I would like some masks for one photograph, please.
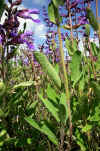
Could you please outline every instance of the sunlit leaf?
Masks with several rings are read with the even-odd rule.
[[[14,89],[22,87],[27,87],[33,85],[35,83],[32,81],[27,81],[25,82],[21,82],[20,84],[16,85],[13,87]]]
[[[50,4],[49,2],[48,9],[48,14],[50,21],[54,23],[55,24],[57,24],[61,22],[62,21],[62,17],[59,15],[59,11],[58,7],[55,7],[55,6],[52,1]]]
[[[72,85],[75,85],[81,77],[82,75],[82,73],[80,69],[81,61],[81,52],[80,51],[76,51],[72,57],[72,60],[70,64],[71,74],[71,80],[75,83]]]
[[[87,13],[87,17],[89,20],[90,25],[92,26],[95,31],[98,31],[99,27],[99,26],[98,22],[91,9],[87,7],[86,11]]]
[[[44,72],[47,73],[47,74],[51,80],[53,80],[55,84],[59,87],[61,87],[61,81],[59,76],[56,71],[50,63],[47,58],[43,53],[38,52],[34,52],[34,55],[36,59],[40,64],[41,65]]]

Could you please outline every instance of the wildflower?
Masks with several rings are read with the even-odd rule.
[[[33,22],[40,23],[40,20],[39,19],[35,19],[30,15],[35,14],[39,14],[39,13],[38,9],[34,9],[28,10],[29,9],[25,9],[17,11],[16,16],[26,19],[31,19]]]
[[[11,40],[7,43],[11,45],[12,43],[12,45],[15,44],[24,44],[25,43],[28,47],[29,49],[33,50],[34,48],[32,34],[34,33],[30,32],[26,32],[21,34],[13,33],[12,31],[11,36],[12,36]]]
[[[2,38],[0,34],[0,45],[2,45]]]

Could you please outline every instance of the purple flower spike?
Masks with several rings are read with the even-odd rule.
[[[35,19],[29,15],[34,14],[39,14],[39,11],[37,9],[27,10],[29,9],[25,9],[23,10],[19,10],[16,14],[16,16],[18,16],[25,19],[31,19],[33,22],[40,23],[40,20],[39,19]]]
[[[38,9],[35,8],[33,9],[28,10],[29,14],[39,14],[40,13]]]
[[[0,34],[0,45],[2,45],[2,38]]]
[[[36,23],[40,23],[40,20],[38,19],[32,19],[32,21]]]
[[[25,42],[30,50],[34,50],[34,46],[33,43],[26,40],[24,40],[24,44]]]

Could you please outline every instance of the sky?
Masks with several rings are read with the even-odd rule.
[[[40,44],[44,43],[46,38],[45,36],[46,34],[47,28],[43,20],[42,12],[42,8],[45,4],[46,8],[48,8],[48,4],[50,0],[23,0],[21,5],[19,7],[23,9],[23,8],[27,8],[30,9],[35,8],[39,9],[40,13],[39,15],[33,15],[34,18],[38,18],[42,21],[38,24],[36,23],[34,23],[30,20],[26,20],[26,21],[22,19],[20,19],[20,24],[21,22],[20,28],[24,27],[23,26],[24,21],[25,22],[27,23],[27,27],[26,30],[30,30],[34,32],[34,39],[35,39],[34,43],[37,50],[37,46]],[[92,3],[91,7],[94,13],[95,14],[96,14],[95,7],[96,9],[95,3]],[[98,0],[98,14],[100,17],[100,0]],[[92,33],[93,33],[92,29],[91,32]],[[3,22],[3,19],[2,20]]]
[[[39,16],[39,17],[41,20],[41,21],[40,25],[38,25],[36,24],[31,27],[35,30],[34,31],[36,39],[36,44],[38,44],[44,42],[45,38],[46,31],[47,29],[44,22],[43,22],[41,14]],[[36,8],[40,10],[40,13],[42,12],[42,6],[46,5],[44,6],[48,7],[48,0],[23,0],[23,6],[27,8],[32,8],[30,9],[35,8]],[[94,13],[95,15],[96,13],[96,8],[95,10],[96,6],[95,3],[92,3],[91,7]],[[100,17],[100,0],[98,0],[98,14]],[[92,29],[91,32],[91,36],[93,32],[93,31]],[[34,28],[32,27],[34,26]]]

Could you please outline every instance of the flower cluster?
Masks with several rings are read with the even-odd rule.
[[[35,9],[27,10],[29,9],[18,10],[17,6],[19,6],[22,2],[22,0],[17,0],[13,2],[11,1],[13,0],[8,0],[8,1],[10,4],[9,8],[6,4],[5,10],[6,8],[6,18],[3,24],[1,25],[0,23],[0,42],[3,46],[7,45],[6,46],[14,45],[23,44],[25,43],[28,47],[30,49],[34,49],[33,40],[32,35],[33,37],[33,33],[28,31],[29,32],[19,31],[18,32],[19,25],[20,27],[19,17],[25,19],[31,19],[33,22],[38,23],[41,21],[39,19],[35,19],[30,15],[35,14],[39,14],[39,10]]]

